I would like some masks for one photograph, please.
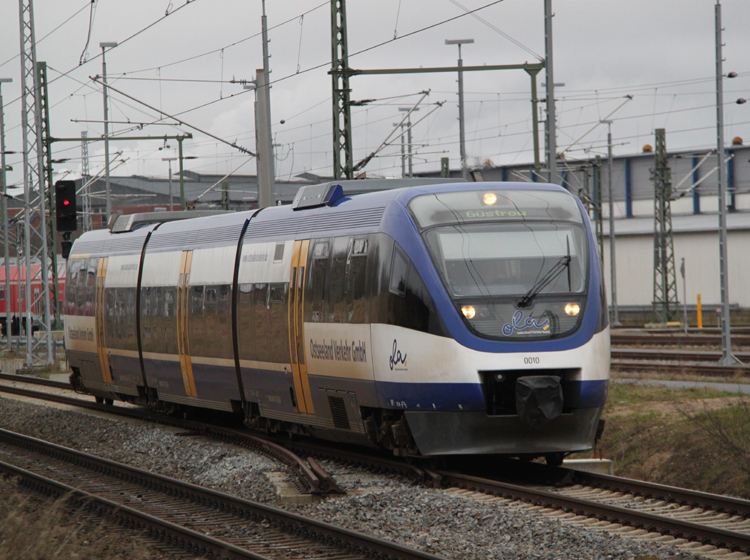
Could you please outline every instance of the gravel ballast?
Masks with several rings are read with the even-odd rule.
[[[266,473],[284,471],[283,466],[261,455],[233,446],[178,434],[176,430],[153,425],[105,418],[49,406],[32,404],[0,396],[0,427],[235,495],[251,500],[273,505],[327,522],[451,558],[464,560],[505,559],[634,559],[640,557],[666,559],[689,559],[698,557],[671,546],[651,544],[606,533],[574,527],[510,504],[486,502],[460,497],[445,491],[416,486],[408,481],[326,461],[320,461],[343,488],[351,492],[348,496],[302,505],[276,505],[275,490]]]

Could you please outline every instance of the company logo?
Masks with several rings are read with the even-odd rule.
[[[502,326],[502,331],[505,336],[509,336],[513,334],[514,331],[524,331],[524,334],[539,334],[549,332],[550,322],[548,318],[541,322],[537,322],[534,318],[529,317],[524,320],[523,316],[523,312],[519,310],[515,312],[510,323],[507,323]]]
[[[406,367],[407,361],[407,354],[402,354],[398,347],[396,338],[394,339],[392,349],[392,353],[389,359],[390,370],[394,371],[394,368],[398,370],[405,370],[405,367],[401,368],[397,367],[401,364]]]

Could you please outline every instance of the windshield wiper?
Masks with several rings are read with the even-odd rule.
[[[568,268],[571,261],[571,257],[569,254],[560,258],[556,264],[542,277],[538,280],[524,296],[518,301],[518,307],[524,308],[530,305],[534,297],[538,294],[561,274],[564,269]]]

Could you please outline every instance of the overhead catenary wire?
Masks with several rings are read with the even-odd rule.
[[[240,151],[251,156],[255,157],[258,155],[249,150],[236,144],[223,139],[206,131],[188,123],[178,118],[152,106],[109,85],[108,84],[108,89],[112,90],[150,109],[159,113],[164,116],[175,120],[181,125],[185,126],[239,150]],[[101,85],[103,85],[103,83],[98,76],[95,76],[90,78]]]

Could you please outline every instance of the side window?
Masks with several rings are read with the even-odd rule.
[[[83,262],[81,259],[70,260],[67,268],[65,290],[65,314],[70,315],[74,315],[76,311],[76,300],[79,276]],[[2,295],[2,300],[5,300],[4,286],[3,288]]]
[[[394,294],[399,296],[404,297],[406,293],[406,283],[409,264],[407,257],[403,251],[397,246],[393,255],[389,287],[389,291]]]
[[[401,247],[390,238],[383,236],[378,238],[377,243],[381,260],[379,266],[381,276],[379,292],[373,305],[373,321],[385,323],[441,336],[450,336],[418,271]]]
[[[309,287],[308,296],[310,304],[310,314],[309,319],[313,322],[322,322],[327,319],[326,312],[328,271],[330,262],[330,240],[318,240],[314,246],[310,268]]]
[[[204,286],[200,285],[190,286],[190,297],[188,321],[188,331],[190,343],[190,351],[192,355],[201,356],[205,355],[204,351],[205,341],[205,335],[204,300]]]
[[[265,341],[267,337],[267,333],[269,326],[268,291],[268,283],[256,283],[253,287],[253,321],[255,330],[254,339],[260,341]],[[271,353],[265,344],[261,344],[256,347],[256,359],[260,361],[267,361]]]
[[[237,311],[239,350],[240,359],[245,360],[255,359],[255,338],[253,314],[253,283],[245,283],[238,286]]]
[[[116,348],[119,348],[117,332],[117,309],[116,304],[117,292],[117,288],[105,288],[105,308],[104,312],[105,326],[105,345],[110,345]]]
[[[369,320],[369,311],[366,298],[367,260],[368,242],[368,238],[355,238],[352,243],[349,260],[347,266],[348,322],[363,323]]]
[[[288,316],[288,309],[287,305],[288,295],[288,283],[271,283],[269,286],[269,311],[268,318],[269,322],[265,337],[263,344],[265,352],[265,361],[274,362],[289,362]]]
[[[176,314],[176,288],[170,287],[163,288],[164,296],[163,306],[164,326],[164,342],[165,352],[171,354],[177,354],[176,323],[177,319]]]
[[[80,310],[79,314],[89,316],[94,316],[94,305],[96,290],[96,280],[99,261],[99,257],[91,257],[86,268],[86,280],[84,288],[82,292],[78,292],[83,295],[81,302],[76,302]]]
[[[141,288],[141,319],[143,351],[150,351],[152,322],[151,317],[151,287]]]
[[[346,268],[348,257],[350,240],[347,236],[334,239],[330,273],[328,285],[328,318],[327,322],[333,322],[338,323],[347,321],[347,304],[345,291],[346,285]]]

